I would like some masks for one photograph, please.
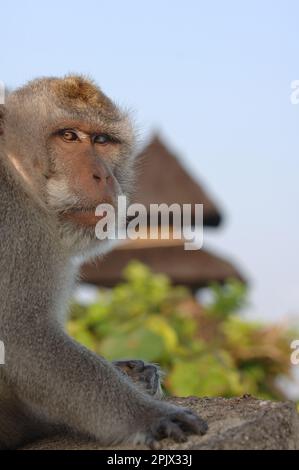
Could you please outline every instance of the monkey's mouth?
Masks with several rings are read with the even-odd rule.
[[[67,220],[76,224],[87,227],[87,226],[91,227],[95,226],[98,222],[106,216],[105,212],[100,215],[96,215],[96,208],[76,207],[78,208],[72,208],[69,210],[64,211],[60,213],[59,218],[63,220]]]

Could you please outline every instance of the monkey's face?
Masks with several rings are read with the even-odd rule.
[[[51,165],[46,185],[49,205],[57,211],[61,220],[69,221],[75,225],[94,228],[99,219],[95,214],[96,207],[102,203],[108,203],[116,208],[117,196],[121,194],[122,190],[116,176],[116,169],[121,164],[119,160],[121,148],[121,141],[111,133],[83,122],[68,121],[60,124],[56,130],[50,135],[48,145],[51,158]]]
[[[81,240],[87,241],[96,240],[95,231],[96,224],[100,219],[95,214],[96,209],[101,203],[110,204],[116,209],[118,195],[127,195],[132,187],[133,164],[132,151],[134,136],[129,118],[91,82],[80,76],[69,76],[61,79],[57,78],[41,79],[35,81],[11,94],[7,103],[4,129],[6,150],[9,159],[18,173],[48,208],[50,213],[54,215],[61,229],[62,238],[72,238],[75,244]]]
[[[121,185],[122,168],[126,165],[126,158],[123,154],[123,143],[120,136],[116,135],[104,126],[98,126],[82,121],[69,121],[60,122],[49,136],[47,144],[50,160],[49,170],[46,176],[46,200],[48,205],[55,213],[61,226],[63,235],[76,244],[96,240],[95,229],[100,217],[95,215],[97,207],[101,204],[110,204],[117,215],[117,204],[118,196],[126,193],[126,188]]]

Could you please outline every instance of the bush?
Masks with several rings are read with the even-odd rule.
[[[263,398],[281,398],[282,394],[275,385],[276,378],[281,374],[288,375],[290,371],[290,333],[280,326],[266,326],[244,320],[235,314],[246,304],[246,287],[239,282],[232,280],[223,286],[215,284],[210,287],[212,300],[208,305],[200,306],[187,288],[173,286],[165,275],[151,273],[149,269],[137,261],[132,261],[124,272],[124,281],[111,290],[103,289],[99,291],[99,301],[87,307],[73,303],[71,318],[68,324],[69,333],[78,341],[108,359],[140,358],[144,360],[159,363],[167,373],[164,386],[167,393],[180,396],[194,395],[207,396],[222,396],[226,397],[248,393]]]

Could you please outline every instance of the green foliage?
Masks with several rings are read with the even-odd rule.
[[[232,279],[223,286],[216,283],[212,283],[210,287],[213,300],[209,306],[207,306],[207,311],[212,314],[217,315],[221,317],[230,315],[237,312],[246,305],[246,299],[247,291],[246,287],[247,286],[235,279]]]
[[[186,288],[173,286],[165,275],[151,273],[147,267],[136,261],[129,264],[124,273],[124,281],[111,290],[99,290],[99,301],[87,307],[77,304],[73,304],[71,319],[68,324],[68,330],[75,339],[108,359],[140,358],[145,360],[159,363],[167,373],[165,384],[166,392],[174,395],[229,396],[250,393],[263,398],[281,398],[281,393],[275,388],[275,380],[279,374],[289,374],[290,337],[288,331],[280,326],[265,326],[247,321],[234,314],[246,304],[246,287],[236,280],[232,280],[223,286],[214,284],[210,287],[212,300],[207,306],[200,306]]]

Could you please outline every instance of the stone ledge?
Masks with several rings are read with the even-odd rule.
[[[191,436],[186,443],[177,444],[167,438],[162,441],[162,449],[173,450],[179,449],[186,450],[213,449],[213,450],[228,449],[299,449],[299,416],[293,402],[276,402],[260,400],[250,397],[245,397],[228,399],[220,398],[198,398],[194,397],[182,398],[171,398],[171,402],[191,408],[208,421],[209,429],[205,436]],[[32,449],[57,450],[61,449],[74,450],[90,449],[89,450],[101,449],[97,443],[65,436],[43,440],[27,446],[23,449]],[[120,446],[116,449],[132,449],[132,447]],[[146,447],[136,447],[137,450]]]

